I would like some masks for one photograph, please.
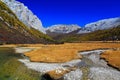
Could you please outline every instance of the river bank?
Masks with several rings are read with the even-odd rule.
[[[16,54],[14,51],[14,49],[9,47],[10,48],[6,47],[0,47],[0,80],[40,80],[41,78],[41,74],[36,71],[29,69],[22,63],[18,61],[18,59],[22,59],[24,58],[20,55],[22,54]]]
[[[92,80],[118,80],[120,79],[119,75],[120,77],[120,72],[107,65],[107,62],[102,59],[100,59],[100,54],[104,52],[106,50],[93,50],[91,51],[80,52],[77,56],[82,55],[82,59],[73,60],[63,63],[47,63],[41,62],[43,63],[37,62],[30,62],[30,60],[26,59],[19,59],[19,61],[23,63],[29,68],[42,73],[44,78],[48,78],[48,77],[55,80],[59,79],[68,80],[89,80],[87,79]],[[101,75],[101,73],[103,74],[105,75]]]
[[[94,80],[102,80],[99,78],[102,78],[104,80],[118,80],[120,79],[119,76],[120,75],[118,70],[108,65],[108,63],[103,59],[101,59],[101,54],[104,54],[107,56],[109,55],[107,54],[104,53],[106,53],[106,49],[108,49],[115,50],[120,48],[120,44],[112,43],[73,43],[70,44],[66,43],[68,44],[56,45],[41,45],[37,44],[33,45],[16,45],[15,47],[11,47],[15,49],[15,53],[19,54],[24,58],[20,59],[18,57],[17,61],[24,64],[28,69],[35,71],[39,73],[42,73],[42,78],[46,78],[46,80],[84,80],[89,80],[87,79]],[[32,60],[32,57],[34,57],[34,60]],[[116,58],[116,60],[118,59],[119,61],[119,58]],[[117,51],[118,53],[119,53],[119,51]],[[50,60],[55,60],[53,61]],[[103,75],[100,74],[105,74]],[[34,61],[35,60],[37,61]],[[107,72],[104,72],[105,71]]]

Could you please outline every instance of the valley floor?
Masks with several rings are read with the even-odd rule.
[[[104,78],[104,75],[100,75],[102,70],[102,73],[106,75],[106,77],[110,76],[110,78],[109,79],[102,79],[104,80],[119,80],[120,78],[117,76],[120,76],[120,72],[118,71],[119,69],[120,71],[120,63],[119,65],[120,57],[120,43],[118,42],[112,43],[114,42],[109,42],[105,43],[101,42],[85,42],[81,43],[68,43],[57,45],[53,44],[49,45],[37,44],[30,44],[6,45],[0,46],[3,47],[11,47],[15,48],[17,52],[24,53],[24,55],[28,58],[26,59],[18,60],[23,63],[30,68],[36,70],[40,70],[41,73],[41,68],[45,74],[49,74],[50,77],[57,78],[57,79],[64,75],[64,77],[61,77],[65,79],[65,80],[72,80],[78,75],[74,76],[72,76],[70,75],[77,74],[82,76],[77,77],[82,79],[80,80],[86,80],[84,76],[88,76],[88,78],[95,78],[91,80],[99,80],[100,77],[96,77],[94,76],[99,75],[102,77],[100,78]],[[96,56],[96,52],[98,54],[99,52],[99,51],[95,52],[89,52],[91,51],[98,50],[102,50],[103,52],[100,51],[101,54],[97,55]],[[78,67],[77,70],[75,65],[77,64],[80,63],[79,68]],[[112,74],[117,74],[116,77],[117,78],[113,78]],[[67,69],[62,67],[61,70],[60,67],[61,65],[65,65],[63,66],[68,68]],[[54,68],[56,68],[59,67],[59,69],[55,70]],[[117,69],[117,70],[113,69],[111,68],[113,67]],[[72,77],[69,79],[66,76]],[[83,51],[87,52],[89,53],[85,53]],[[82,65],[84,66],[80,67],[82,63]],[[111,74],[107,74],[110,72],[111,72]],[[97,70],[98,72],[94,71]],[[84,55],[82,55],[83,52]],[[88,55],[86,55],[85,54],[89,54]],[[88,56],[87,57],[87,58],[84,57]],[[110,66],[110,67],[107,66],[111,65]],[[105,69],[106,72],[104,72]],[[28,59],[29,56],[29,61]],[[36,69],[35,67],[36,64]],[[80,54],[78,54],[79,52]],[[95,53],[95,55],[93,54]],[[71,66],[72,64],[72,68]],[[47,70],[48,68],[48,72]],[[93,75],[94,77],[92,77]],[[98,62],[95,62],[96,61]],[[108,62],[105,62],[106,61]],[[108,64],[110,65],[107,65]],[[45,67],[42,67],[43,66]],[[47,72],[44,72],[45,71]]]

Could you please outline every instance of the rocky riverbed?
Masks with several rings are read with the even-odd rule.
[[[120,72],[117,70],[113,68],[108,66],[106,61],[105,61],[102,59],[100,59],[100,54],[101,54],[106,50],[93,50],[91,51],[87,51],[78,53],[78,57],[80,53],[81,56],[82,54],[82,59],[80,60],[81,59],[73,60],[68,62],[62,63],[46,63],[34,62],[30,62],[30,60],[28,59],[19,59],[19,61],[23,63],[29,68],[42,73],[44,78],[46,78],[46,80],[48,80],[49,77],[49,80],[120,80]],[[27,48],[26,52],[28,50]]]

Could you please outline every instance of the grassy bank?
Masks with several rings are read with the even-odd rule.
[[[40,77],[40,73],[34,71],[29,69],[17,60],[19,58],[23,58],[19,55],[21,54],[15,54],[13,49],[9,48],[0,48],[0,80],[41,80]]]

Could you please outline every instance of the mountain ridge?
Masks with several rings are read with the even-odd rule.
[[[81,28],[80,26],[73,24],[69,25],[61,24],[56,24],[58,25],[53,25],[47,28],[46,31],[48,31],[58,33],[66,33],[64,34],[69,33]]]
[[[71,24],[72,25],[67,25],[59,24],[53,25],[47,28],[46,31],[49,31],[49,34],[51,32],[52,33],[56,33],[65,34],[70,33],[79,29],[81,29],[75,34],[83,34],[93,32],[98,30],[102,30],[112,28],[117,26],[120,25],[120,17],[115,17],[117,18],[111,18],[99,20],[98,21],[86,24],[84,27],[80,27],[79,25],[75,25]]]
[[[120,17],[115,17],[117,18],[111,18],[99,20],[98,21],[86,24],[85,27],[82,28],[78,33],[78,34],[87,33],[93,32],[98,30],[102,30],[112,28],[117,26],[120,25]]]
[[[19,20],[23,22],[26,26],[31,27],[32,27],[39,30],[40,31],[44,33],[46,33],[45,30],[45,29],[42,25],[42,23],[40,19],[35,15],[32,13],[33,12],[26,7],[28,6],[26,6],[22,3],[18,1],[14,0],[0,0],[3,2],[15,13]]]
[[[108,29],[102,30],[98,30],[93,32],[82,34],[69,34],[71,33],[64,35],[62,35],[54,37],[56,39],[57,39],[62,42],[75,42],[90,41],[119,41],[120,39],[120,24],[119,26]]]
[[[53,39],[39,31],[31,27],[26,26],[25,24],[20,21],[14,13],[14,11],[13,13],[7,5],[6,7],[6,4],[1,1],[0,2],[0,44],[6,43],[13,44],[20,44],[35,43],[52,43],[53,41]]]
[[[100,41],[104,40],[102,41],[111,40],[120,40],[120,35],[119,37],[120,33],[120,28],[119,30],[120,26],[120,17],[115,17],[117,18],[112,18],[100,20],[92,23],[86,24],[86,26],[78,29],[79,30],[76,30],[72,32],[70,32],[66,34],[63,33],[58,35],[58,34],[54,32],[54,33],[51,34],[50,31],[48,34],[56,40],[63,42],[71,42],[78,41],[76,42],[85,41]]]

